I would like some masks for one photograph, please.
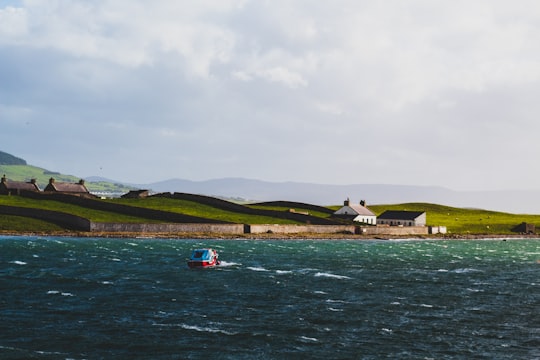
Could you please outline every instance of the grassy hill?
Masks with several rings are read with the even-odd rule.
[[[32,179],[36,179],[38,186],[43,190],[49,182],[49,180],[52,176],[56,181],[63,182],[78,182],[81,178],[71,175],[67,175],[30,165],[0,165],[0,176],[5,174],[8,179],[14,181],[29,181]],[[100,192],[125,193],[135,188],[120,184],[101,181],[99,182],[87,182],[85,183],[90,192]]]
[[[373,205],[369,207],[378,215],[387,210],[427,211],[427,225],[442,225],[447,227],[449,233],[458,235],[473,234],[481,235],[512,234],[512,228],[524,221],[540,227],[540,215],[520,215],[473,209],[465,209],[425,203],[410,203],[395,205]],[[145,208],[186,215],[200,217],[234,223],[251,224],[294,224],[292,220],[277,216],[261,215],[256,215],[234,210],[239,204],[231,204],[229,209],[195,201],[158,197],[151,197],[144,199],[117,199],[99,200],[137,208]],[[119,212],[96,210],[88,207],[50,200],[39,200],[15,196],[0,196],[0,206],[5,205],[61,211],[86,218],[96,222],[155,223],[160,221],[155,219],[136,216],[130,216]],[[26,218],[11,216],[0,216],[0,231],[26,231],[45,232],[58,231],[58,227],[44,222]],[[271,210],[275,213],[286,212],[291,208],[285,204],[281,206],[259,204],[245,205],[254,209],[266,209]],[[304,209],[298,203],[294,203],[296,211],[302,211],[309,212],[311,216],[326,218],[330,216],[327,211],[313,211],[312,205],[306,204]],[[328,209],[340,208],[336,204]]]

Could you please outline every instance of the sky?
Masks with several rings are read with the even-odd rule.
[[[80,177],[99,176],[124,182],[144,184],[174,178],[197,180],[238,177],[278,182],[290,181],[326,184],[386,184],[440,186],[455,190],[539,190],[540,120],[540,3],[536,0],[372,0],[208,0],[186,1],[103,0],[83,1],[57,0],[0,1],[0,150],[25,159],[30,164]]]

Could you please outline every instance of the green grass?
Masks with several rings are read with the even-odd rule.
[[[155,223],[158,221],[153,221],[148,219],[125,215],[111,212],[96,210],[80,206],[49,200],[38,200],[16,196],[0,196],[0,205],[5,205],[22,207],[42,209],[63,212],[86,218],[94,222],[111,222],[134,223]]]
[[[63,228],[57,225],[47,222],[35,219],[24,217],[5,215],[0,215],[0,231],[28,232],[59,232],[64,230]]]
[[[150,197],[143,199],[115,199],[107,200],[112,202],[126,205],[142,207],[159,210],[184,214],[194,216],[236,223],[253,224],[293,224],[298,223],[291,220],[275,218],[273,217],[252,215],[222,210],[207,205],[192,201],[177,199],[173,199],[158,197]]]
[[[531,223],[540,228],[540,215],[521,215],[474,209],[466,209],[426,203],[408,203],[393,205],[370,205],[369,207],[377,216],[387,210],[427,211],[427,225],[439,225],[446,226],[449,234],[477,234],[481,235],[500,234],[511,234],[513,228],[523,222]],[[242,224],[294,224],[294,221],[265,216],[259,216],[243,214],[232,211],[226,211],[193,201],[155,197],[141,199],[110,199],[105,201],[131,206],[141,207]],[[31,199],[17,196],[0,196],[0,205],[7,205],[51,210],[64,212],[83,217],[95,222],[146,223],[157,223],[161,222],[148,219],[91,209],[56,201]],[[59,227],[41,221],[11,216],[0,216],[0,230],[25,231],[57,231]],[[255,207],[280,211],[287,211],[288,209],[281,207]],[[307,210],[313,216],[327,218],[328,215]],[[328,206],[333,209],[339,209],[340,205]],[[295,209],[300,212],[305,209]]]
[[[387,210],[395,210],[426,211],[427,225],[439,225],[446,226],[449,233],[454,234],[512,234],[511,229],[523,222],[531,223],[540,229],[540,215],[522,215],[476,209],[469,209],[457,208],[441,205],[425,203],[406,203],[408,204],[388,205],[370,205],[369,208],[378,215]]]

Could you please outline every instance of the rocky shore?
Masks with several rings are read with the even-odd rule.
[[[22,232],[0,231],[0,236],[44,236],[95,238],[137,238],[142,239],[146,238],[153,239],[206,239],[210,240],[221,239],[251,239],[255,240],[260,239],[276,240],[299,239],[340,239],[365,240],[427,239],[456,240],[491,239],[518,239],[527,238],[531,239],[538,238],[540,239],[540,235],[534,234],[448,234],[397,236],[378,236],[343,234],[330,234],[310,233],[278,234],[273,233],[253,234],[242,234],[202,233],[155,233],[113,232],[78,232],[74,231],[50,232]]]

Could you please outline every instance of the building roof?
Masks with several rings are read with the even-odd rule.
[[[359,204],[349,204],[351,205],[347,205],[351,208],[359,215],[370,216],[375,216],[375,214],[370,210],[366,207]]]
[[[8,191],[38,191],[40,190],[35,181],[35,180],[29,181],[31,182],[16,181],[12,181],[7,179],[5,175],[1,178],[1,183],[4,188]]]
[[[53,191],[65,193],[87,193],[89,192],[85,185],[83,179],[77,183],[60,182],[56,182],[52,177],[44,191]]]
[[[378,219],[383,220],[414,220],[425,213],[426,212],[420,211],[410,211],[390,210],[385,211],[385,212],[378,216]]]
[[[334,214],[337,215],[344,216],[342,215],[355,216],[359,215],[366,216],[375,216],[375,214],[370,210],[366,207],[359,204],[348,204],[350,205],[345,205],[336,211]]]

